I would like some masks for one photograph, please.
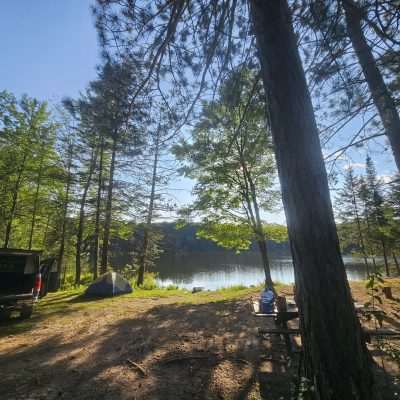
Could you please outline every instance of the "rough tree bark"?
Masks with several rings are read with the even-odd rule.
[[[148,248],[149,242],[149,237],[153,214],[154,209],[155,193],[156,184],[157,176],[157,171],[159,155],[160,134],[161,134],[160,128],[158,128],[156,136],[155,147],[155,151],[153,164],[152,179],[148,211],[146,221],[146,225],[144,229],[143,245],[139,265],[137,284],[139,286],[143,285],[144,280],[144,276],[146,268]]]
[[[97,160],[98,149],[93,149],[92,151],[89,168],[87,179],[84,186],[80,204],[79,220],[77,233],[76,250],[76,263],[75,285],[80,285],[81,273],[81,255],[83,235],[85,222],[85,210],[87,194],[92,180],[92,176],[94,171]]]
[[[361,67],[372,96],[375,105],[378,111],[387,136],[389,140],[398,170],[400,171],[400,118],[394,100],[389,91],[380,72],[375,59],[364,35],[362,28],[363,10],[352,0],[341,0],[345,13],[345,17],[347,25],[347,31]]]
[[[313,396],[319,400],[373,400],[374,379],[371,371],[371,358],[366,347],[359,321],[356,315],[340,251],[338,238],[329,193],[328,183],[313,109],[291,22],[287,0],[264,1],[260,0],[250,0],[252,19],[256,36],[265,88],[268,97],[269,119],[271,126],[294,265],[304,356],[305,374],[315,389]]]
[[[110,167],[108,188],[106,208],[105,213],[104,234],[103,239],[102,254],[100,270],[101,274],[107,273],[108,258],[109,244],[111,224],[112,214],[112,206],[113,194],[114,180],[115,164],[116,158],[117,140],[114,136],[112,144],[112,150]]]
[[[102,135],[100,145],[100,156],[99,165],[98,184],[96,204],[95,224],[94,237],[94,243],[93,248],[94,246],[93,263],[92,267],[93,269],[93,279],[97,279],[98,275],[98,264],[99,252],[100,224],[101,202],[102,187],[103,181],[103,167],[104,153],[104,149],[105,143],[104,138]]]

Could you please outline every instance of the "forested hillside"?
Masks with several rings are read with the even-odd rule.
[[[160,247],[162,250],[161,257],[168,257],[180,254],[201,253],[205,254],[220,253],[235,254],[235,250],[229,250],[217,245],[215,242],[202,238],[197,235],[200,226],[195,224],[188,224],[178,229],[175,223],[164,223],[160,224],[155,224],[162,236],[160,243]],[[131,264],[135,257],[135,250],[139,251],[143,237],[143,231],[139,232],[132,240],[117,239],[113,240],[111,245],[112,253],[111,262],[114,267],[121,268],[127,264]],[[290,251],[288,242],[275,242],[271,240],[268,243],[268,249],[271,257],[290,257]],[[254,240],[247,251],[258,252],[257,244]]]

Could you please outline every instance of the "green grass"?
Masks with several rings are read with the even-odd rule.
[[[66,307],[72,307],[78,309],[96,307],[103,307],[126,299],[173,298],[178,303],[202,303],[237,299],[251,295],[257,295],[262,289],[262,285],[248,287],[241,285],[237,285],[212,291],[207,290],[196,293],[171,285],[167,287],[156,287],[151,289],[141,288],[134,288],[133,292],[129,294],[108,298],[88,298],[82,297],[87,286],[82,286],[79,288],[60,291],[50,294],[39,302],[37,310],[42,313],[51,313],[57,310],[62,310]],[[278,291],[286,286],[278,282],[275,286]]]
[[[250,287],[246,287],[242,285],[238,285],[213,291],[203,291],[195,293],[172,286],[162,288],[158,287],[152,289],[136,288],[129,294],[108,298],[87,298],[83,296],[87,286],[50,293],[36,305],[32,318],[28,320],[16,320],[0,325],[0,337],[9,335],[13,335],[27,331],[51,317],[56,317],[68,324],[68,317],[75,312],[93,309],[119,310],[125,301],[133,301],[136,299],[149,299],[170,298],[172,304],[200,304],[230,301],[254,295],[258,295],[262,289],[262,285]],[[278,284],[275,289],[280,290],[285,285]]]
[[[87,304],[99,302],[102,303],[106,303],[115,300],[133,298],[143,299],[150,298],[161,298],[176,297],[179,302],[179,298],[196,301],[196,299],[210,299],[210,302],[214,298],[228,299],[238,297],[239,298],[251,293],[257,293],[261,290],[261,286],[247,287],[242,285],[238,285],[213,291],[202,291],[194,294],[190,291],[183,289],[171,285],[167,287],[158,287],[150,289],[142,288],[134,288],[132,293],[111,298],[98,298],[88,299]],[[69,301],[73,303],[73,300],[76,300],[83,295],[86,288],[86,286],[82,286],[76,289],[71,289],[50,294],[40,302],[39,308],[53,308],[62,305]]]
[[[71,289],[50,294],[40,301],[36,308],[35,314],[44,317],[59,313],[61,317],[63,313],[85,309],[102,308],[108,308],[125,301],[132,299],[172,298],[174,303],[190,303],[195,304],[211,302],[215,302],[238,299],[252,294],[256,294],[260,292],[261,287],[256,287],[234,286],[214,291],[203,291],[194,294],[187,290],[175,287],[157,288],[151,289],[135,288],[132,293],[115,297],[105,298],[86,298],[83,296],[86,286],[82,286],[76,289]]]

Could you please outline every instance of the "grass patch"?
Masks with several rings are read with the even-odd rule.
[[[72,313],[94,309],[103,309],[109,312],[120,312],[124,302],[133,301],[136,299],[158,299],[171,298],[171,304],[201,304],[236,300],[254,295],[255,296],[259,295],[263,285],[248,287],[241,285],[237,285],[213,291],[203,291],[196,293],[171,285],[167,287],[156,287],[151,289],[141,288],[134,288],[133,292],[129,294],[114,297],[102,298],[88,298],[83,295],[87,286],[50,293],[36,305],[32,318],[27,320],[15,319],[0,325],[0,336],[14,335],[28,331],[43,322],[46,323],[51,318],[56,317],[57,320],[68,325],[69,317]],[[279,290],[285,287],[285,285],[279,284],[275,286]]]

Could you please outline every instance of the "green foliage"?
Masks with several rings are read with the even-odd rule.
[[[59,127],[51,117],[46,102],[40,102],[25,95],[18,100],[10,93],[3,91],[0,95],[0,219],[5,222],[0,225],[0,240],[5,244],[6,236],[9,236],[7,245],[13,247],[28,247],[29,243],[34,248],[42,248],[47,240],[46,234],[50,227],[55,229],[56,217],[55,213],[58,207],[58,202],[63,191],[63,179],[62,166],[56,148],[56,133]]]
[[[265,224],[263,225],[263,229],[268,239],[279,243],[286,242],[288,239],[288,234],[287,227],[283,225],[278,224],[274,224],[270,223],[272,224]]]
[[[143,246],[145,230],[147,234],[147,244],[145,262],[145,271],[150,270],[154,267],[156,262],[159,258],[163,252],[161,245],[162,240],[163,236],[162,232],[155,226],[148,226],[141,224],[136,226],[136,229],[134,235],[130,237],[133,239],[133,268],[138,272],[143,254]]]
[[[384,279],[383,281],[382,275],[379,271],[375,270],[369,275],[365,286],[370,297],[370,301],[366,302],[363,307],[369,308],[370,307],[375,308],[376,303],[382,304],[383,302],[382,298],[379,293],[380,293],[382,288],[384,284]],[[369,321],[373,318],[377,319],[378,324],[382,322],[382,315],[373,313],[365,313],[366,317]]]
[[[238,284],[239,285],[235,285],[220,289],[219,291],[223,293],[224,292],[229,292],[242,291],[249,288],[244,285]]]
[[[169,285],[164,288],[169,291],[177,290],[180,288],[176,285],[172,284]]]
[[[200,238],[211,240],[220,246],[229,249],[234,250],[238,253],[249,249],[253,241],[257,239],[257,235],[252,228],[252,227],[247,224],[224,223],[220,224],[216,223],[201,223],[196,235]],[[275,224],[263,224],[263,230],[267,238],[274,241],[279,242],[287,241],[288,237],[286,226]]]
[[[62,285],[62,290],[64,291],[68,291],[72,290],[73,291],[77,289],[77,287],[75,284],[75,274],[71,272],[68,272],[66,276]],[[81,277],[81,286],[85,287],[89,285],[93,280],[93,276],[91,273],[85,272]]]
[[[157,274],[153,272],[145,272],[143,285],[140,287],[144,290],[153,290],[159,287],[158,286],[156,279],[157,277]]]
[[[119,269],[118,272],[125,278],[129,281],[134,282],[137,276],[137,268],[134,267],[134,266],[127,264],[124,267]]]
[[[387,274],[390,274],[389,261],[390,256],[397,251],[400,238],[400,231],[398,227],[398,194],[399,186],[396,181],[387,189],[381,180],[379,180],[372,159],[367,155],[366,164],[366,172],[364,176],[355,176],[351,167],[346,170],[343,187],[339,190],[336,201],[337,217],[339,221],[338,232],[343,251],[359,256],[363,256],[365,260],[370,259],[374,266],[376,263],[375,256],[382,255],[386,256],[385,265]]]
[[[197,237],[205,239],[212,240],[218,245],[225,248],[234,250],[238,253],[245,250],[248,250],[254,237],[254,233],[250,226],[245,224],[223,223],[221,224],[213,223],[202,224],[200,229],[197,232]]]
[[[130,239],[134,234],[137,227],[132,222],[124,220],[115,219],[112,224],[111,233],[111,237],[113,237],[121,239]]]
[[[216,101],[204,102],[199,121],[192,132],[192,137],[190,141],[183,139],[173,150],[176,156],[182,163],[181,173],[197,181],[193,191],[196,200],[183,214],[185,222],[194,215],[200,216],[204,221],[198,233],[199,237],[211,239],[221,246],[239,251],[247,249],[254,238],[265,241],[265,235],[269,231],[262,228],[261,211],[270,211],[274,209],[279,199],[279,193],[274,189],[275,177],[275,164],[270,139],[266,133],[265,120],[265,102],[261,83],[258,76],[251,70],[243,68],[231,73],[221,87]],[[271,233],[282,239],[277,229],[270,229]]]

